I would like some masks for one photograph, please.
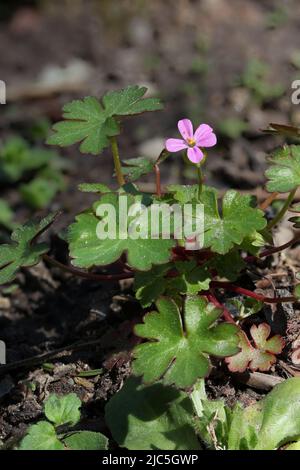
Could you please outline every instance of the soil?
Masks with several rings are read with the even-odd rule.
[[[11,99],[3,109],[0,118],[3,139],[18,132],[28,138],[31,125],[43,116],[54,122],[60,118],[62,105],[72,99],[89,94],[100,95],[108,89],[121,87],[132,83],[147,84],[151,93],[159,93],[167,104],[164,114],[134,118],[124,124],[124,135],[120,142],[122,154],[129,158],[141,154],[144,140],[155,149],[160,149],[164,138],[176,134],[175,126],[178,119],[187,116],[210,123],[217,128],[222,120],[234,117],[247,122],[248,130],[234,140],[223,134],[217,148],[212,150],[207,163],[207,182],[221,189],[232,187],[244,190],[255,189],[264,183],[265,155],[279,143],[280,139],[259,132],[271,122],[300,124],[299,109],[291,103],[291,82],[300,74],[290,60],[299,47],[300,5],[296,0],[282,2],[285,14],[275,27],[271,25],[272,13],[277,10],[278,2],[257,0],[202,0],[163,1],[142,2],[125,0],[118,9],[109,0],[99,2],[90,0],[73,2],[44,2],[43,8],[36,2],[16,2],[16,9],[0,10],[0,78],[6,82]],[[0,440],[10,444],[23,435],[27,427],[42,417],[42,402],[52,392],[63,394],[75,391],[83,401],[83,428],[110,433],[105,427],[103,412],[107,400],[119,390],[130,371],[130,350],[136,341],[131,328],[141,317],[142,312],[134,299],[130,281],[104,284],[78,279],[42,263],[19,274],[13,292],[0,291],[0,338],[7,344],[7,366],[0,368]],[[61,209],[64,213],[50,232],[52,240],[52,254],[65,261],[64,244],[56,234],[72,220],[75,214],[87,207],[96,197],[76,191],[79,182],[99,182],[113,184],[111,159],[106,151],[102,157],[81,156],[76,147],[60,151],[73,164],[68,176],[68,189],[52,202],[51,210]],[[251,285],[267,295],[278,293],[288,295],[300,264],[300,252],[297,246],[281,255],[276,255],[270,263],[245,274],[242,285]],[[285,335],[287,347],[269,374],[283,378],[299,374],[291,365],[291,345],[300,335],[300,319],[298,307],[287,304],[278,308],[265,307],[260,314],[246,321],[246,325],[263,320],[271,324],[273,332]],[[259,59],[270,66],[269,78],[270,86],[280,81],[287,92],[280,97],[259,105],[237,81],[251,57]],[[225,366],[218,364],[208,382],[208,392],[211,397],[223,398],[231,405],[239,400],[246,405],[260,398],[267,391],[251,387],[231,376]],[[32,92],[47,66],[65,67],[75,58],[81,60],[89,74],[77,91],[71,91],[64,85],[54,93],[45,91],[39,96],[32,99]],[[162,183],[191,182],[191,176],[181,162],[175,160],[162,167]],[[15,187],[0,188],[0,197],[13,202],[18,220],[24,220],[31,214],[18,201]],[[82,371],[101,369],[92,377],[84,377]],[[144,179],[145,188],[152,188],[153,177]],[[290,233],[280,232],[278,238],[290,239]]]

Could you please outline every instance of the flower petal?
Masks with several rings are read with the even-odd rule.
[[[187,153],[188,158],[191,162],[195,163],[199,163],[204,157],[204,155],[202,151],[197,147],[195,146],[196,147],[192,147],[188,148]]]
[[[175,139],[171,138],[166,140],[165,145],[166,149],[170,152],[177,152],[181,150],[186,149],[188,146],[184,140],[180,139]]]
[[[211,147],[217,144],[217,138],[216,136],[213,132],[213,130],[209,125],[205,124],[201,124],[197,129],[194,136],[197,145],[201,147]]]
[[[194,135],[193,134],[193,127],[192,122],[188,119],[183,119],[179,121],[178,122],[178,128],[184,140],[190,139],[193,139]]]

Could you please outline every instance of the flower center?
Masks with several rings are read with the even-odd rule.
[[[187,142],[190,147],[194,147],[196,144],[196,140],[195,142],[194,138],[187,138]]]

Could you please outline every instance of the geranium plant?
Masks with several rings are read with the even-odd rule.
[[[247,370],[268,371],[284,348],[284,339],[272,333],[268,324],[260,322],[258,315],[250,330],[251,342],[242,318],[234,317],[221,300],[225,294],[238,294],[259,304],[275,304],[297,301],[298,288],[287,297],[267,296],[245,288],[239,281],[248,267],[294,244],[299,238],[294,238],[283,246],[273,247],[273,230],[289,210],[294,210],[293,224],[298,228],[300,218],[294,214],[300,211],[291,205],[300,182],[300,147],[286,145],[267,158],[270,165],[266,172],[267,186],[270,196],[259,207],[256,198],[230,189],[220,198],[216,189],[205,184],[203,169],[210,147],[216,146],[217,138],[212,126],[202,123],[194,129],[190,119],[182,119],[177,123],[181,138],[169,138],[154,164],[142,157],[121,160],[117,137],[121,133],[123,117],[163,109],[157,98],[145,98],[146,88],[131,85],[126,89],[106,93],[101,100],[90,96],[70,103],[63,107],[63,120],[55,125],[47,144],[65,146],[80,143],[80,152],[98,155],[107,147],[111,148],[118,187],[112,189],[101,183],[81,183],[79,191],[95,193],[95,203],[77,216],[74,222],[68,227],[66,239],[69,246],[70,264],[64,265],[49,255],[50,246],[38,242],[38,238],[55,220],[55,214],[40,222],[30,222],[12,233],[12,245],[0,245],[0,283],[8,283],[15,277],[18,269],[38,263],[42,259],[75,275],[96,281],[133,279],[136,298],[146,311],[143,321],[133,329],[140,341],[133,351],[133,374],[142,377],[145,384],[161,383],[187,392],[192,390],[201,379],[209,375],[213,361],[224,359],[228,374]],[[163,189],[159,166],[181,155],[197,172],[198,184],[188,186],[174,184]],[[142,176],[153,171],[157,191],[153,194],[143,192],[135,181]],[[289,192],[279,211],[270,220],[266,210],[279,194]],[[103,274],[100,269],[116,262],[124,268],[117,274]],[[184,214],[188,206],[188,230],[184,231],[178,221],[178,213]],[[158,210],[157,225],[153,228],[153,216]],[[252,315],[256,314],[260,308],[252,308]]]

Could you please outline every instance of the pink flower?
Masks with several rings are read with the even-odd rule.
[[[178,128],[181,135],[184,139],[167,139],[165,145],[166,149],[170,152],[177,152],[181,150],[187,149],[187,155],[189,160],[194,163],[200,163],[204,157],[204,153],[202,152],[201,148],[206,148],[215,146],[217,142],[216,136],[210,126],[206,124],[201,124],[194,133],[193,126],[192,122],[188,119],[183,119],[178,122]]]

